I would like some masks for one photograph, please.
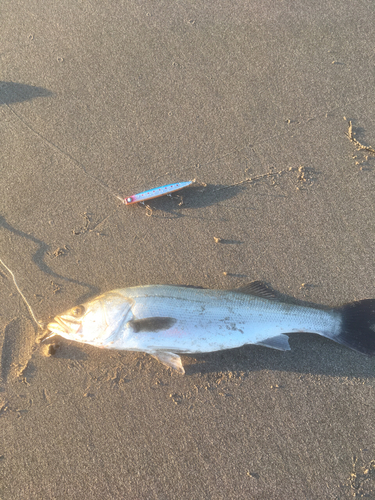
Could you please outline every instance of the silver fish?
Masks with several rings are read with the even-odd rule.
[[[327,310],[290,304],[277,300],[275,293],[261,282],[254,282],[244,287],[230,291],[163,285],[152,285],[113,290],[103,294],[56,317],[47,327],[52,335],[59,335],[68,339],[104,348],[146,352],[167,366],[183,374],[184,370],[179,354],[209,352],[239,347],[245,344],[257,344],[284,351],[291,350],[286,333],[297,332],[310,332],[326,337],[357,351],[369,355],[375,355],[375,298],[348,304],[340,308]]]

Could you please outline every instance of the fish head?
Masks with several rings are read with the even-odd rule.
[[[75,306],[64,313],[55,317],[52,322],[47,325],[47,329],[54,335],[58,335],[67,339],[98,346],[103,346],[108,342],[109,338],[115,336],[120,329],[122,325],[131,319],[132,315],[131,311],[132,301],[126,298],[118,292],[114,291],[99,296],[88,302]]]

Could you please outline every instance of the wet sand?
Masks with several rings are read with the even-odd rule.
[[[190,4],[171,2],[65,2],[52,8],[44,2],[5,2],[2,9],[0,106],[1,130],[0,256],[13,272],[39,320],[43,321],[99,293],[119,287],[163,283],[230,289],[260,279],[299,301],[330,306],[374,296],[375,155],[357,145],[375,146],[374,102],[375,16],[372,1],[263,2],[198,2]],[[255,346],[183,358],[186,376],[174,373],[143,353],[110,352],[56,338],[43,344],[35,343],[39,333],[6,270],[0,269],[0,376],[0,435],[1,499],[64,499],[76,496],[89,499],[316,499],[375,498],[375,361],[329,341],[309,334],[290,335],[291,351],[285,353]],[[122,205],[115,195],[125,196],[156,186],[196,178],[198,184],[181,192],[181,196],[150,201],[149,207]],[[351,121],[353,136],[347,137]]]

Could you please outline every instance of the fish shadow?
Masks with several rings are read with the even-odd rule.
[[[313,334],[305,333],[288,334],[291,351],[279,351],[258,345],[245,345],[239,348],[190,356],[186,355],[182,359],[187,377],[197,374],[207,374],[221,372],[243,372],[248,373],[262,371],[286,372],[304,374],[348,377],[352,378],[365,377],[375,378],[375,370],[374,361],[367,357],[329,340]]]
[[[3,104],[8,105],[20,102],[22,102],[41,97],[48,97],[53,96],[52,92],[44,88],[20,83],[5,81],[0,81],[0,105]]]

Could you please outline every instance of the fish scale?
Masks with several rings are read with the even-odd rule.
[[[126,289],[126,297],[135,301],[131,309],[134,317],[138,320],[155,317],[169,317],[176,318],[176,323],[169,329],[162,332],[147,331],[140,333],[131,331],[127,322],[115,343],[118,349],[125,343],[133,349],[146,350],[165,349],[181,352],[207,352],[236,347],[246,344],[256,344],[276,335],[300,331],[316,333],[323,335],[336,331],[340,324],[340,315],[335,311],[326,311],[283,303],[235,292],[182,288],[163,286],[142,287],[142,294],[138,290]],[[123,290],[117,291],[122,294]]]

